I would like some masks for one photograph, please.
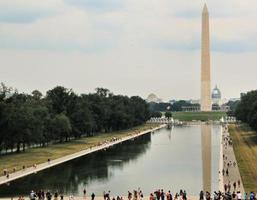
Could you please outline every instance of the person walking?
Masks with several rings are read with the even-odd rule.
[[[204,200],[204,192],[202,190],[199,195],[199,200]]]
[[[93,192],[91,195],[91,200],[94,200],[95,198],[95,194]]]

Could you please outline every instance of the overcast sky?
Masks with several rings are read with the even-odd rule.
[[[139,95],[145,98],[151,92],[166,100],[171,99],[198,99],[200,94],[200,55],[201,13],[205,1],[200,0],[59,0],[0,0],[0,81],[10,86],[16,87],[20,92],[30,92],[36,88],[43,92],[57,85],[61,85],[72,89],[78,93],[84,93],[93,92],[96,87],[104,87],[109,89],[113,92],[129,95]],[[239,93],[257,88],[257,0],[210,0],[206,2],[210,13],[211,42],[212,88],[217,84],[221,90],[224,97],[239,97]]]

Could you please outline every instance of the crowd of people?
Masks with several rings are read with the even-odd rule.
[[[128,190],[127,197],[121,196],[115,196],[111,194],[111,191],[103,192],[103,197],[100,199],[107,200],[144,200],[142,199],[149,200],[186,200],[191,199],[190,197],[188,198],[187,192],[181,189],[179,192],[173,193],[172,194],[170,190],[165,192],[163,189],[158,189],[153,192],[151,192],[148,196],[144,197],[143,191],[139,188],[137,190],[129,191]],[[66,196],[62,193],[57,192],[53,192],[41,190],[34,192],[33,189],[30,193],[29,198],[31,200],[89,200],[95,200],[96,195],[93,193],[87,194],[86,188],[83,191],[83,197]],[[199,196],[199,200],[257,200],[257,193],[251,192],[249,194],[245,193],[243,194],[239,191],[237,192],[233,191],[233,192],[228,191],[224,192],[215,192],[212,194],[209,192],[200,191]],[[22,196],[17,199],[20,200],[26,200]],[[192,199],[196,199],[198,198],[193,196]]]
[[[233,148],[233,142],[228,133],[228,128],[226,125],[223,132],[222,140],[223,140],[222,144],[224,148],[223,159],[223,167],[222,174],[224,178],[224,189],[225,193],[228,193],[235,197],[236,195],[238,199],[242,199],[241,188],[241,182],[239,178],[237,180],[234,176],[232,183],[230,178],[229,180],[230,173],[233,169],[234,171],[237,166],[236,160],[231,160],[231,159],[226,153],[229,148]],[[233,175],[234,174],[230,175],[233,176]]]

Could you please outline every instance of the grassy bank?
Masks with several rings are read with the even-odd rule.
[[[256,193],[257,189],[257,137],[257,133],[253,131],[250,130],[247,126],[243,125],[230,125],[229,129],[231,136],[233,140],[233,145],[235,154],[238,164],[243,183],[245,188],[246,192],[255,191]]]
[[[177,119],[181,121],[190,121],[197,120],[204,121],[215,120],[219,120],[224,116],[226,116],[226,113],[224,112],[173,112],[172,114],[174,119]]]
[[[0,174],[2,175],[3,170],[6,169],[11,171],[15,166],[17,170],[20,170],[24,164],[27,167],[33,166],[33,164],[38,164],[46,162],[49,157],[52,160],[80,151],[87,149],[99,143],[112,138],[112,137],[121,138],[126,136],[129,134],[138,132],[146,130],[152,127],[156,127],[158,125],[148,124],[140,126],[127,130],[101,134],[95,135],[97,136],[83,138],[65,143],[51,145],[44,148],[39,148],[29,149],[25,152],[0,156]]]

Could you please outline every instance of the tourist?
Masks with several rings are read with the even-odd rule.
[[[160,196],[161,194],[161,200],[164,200],[165,198],[165,192],[164,194],[163,190],[162,188],[161,192]]]
[[[250,200],[254,200],[255,198],[255,196],[253,192],[251,192],[249,198]]]
[[[244,200],[247,200],[248,198],[248,193],[246,191],[244,194]]]
[[[143,198],[143,192],[140,190],[139,192],[140,200],[144,199]]]
[[[60,196],[60,200],[64,200],[64,195],[62,193]]]
[[[230,192],[231,186],[230,182],[229,180],[228,187],[228,192]]]
[[[172,200],[172,196],[170,191],[168,191],[168,193],[166,195],[166,199],[168,200]]]
[[[58,192],[55,192],[54,195],[54,200],[58,200]]]
[[[51,200],[52,196],[52,195],[49,190],[48,190],[46,194],[46,196],[47,200]]]
[[[48,164],[50,164],[50,158],[48,158]]]
[[[131,200],[132,198],[132,194],[129,190],[128,192],[128,200]]]
[[[108,191],[107,196],[107,200],[110,200],[110,191]]]
[[[227,192],[227,184],[224,184],[224,191]]]
[[[83,190],[84,197],[86,197],[86,189]]]
[[[183,196],[183,200],[187,200],[187,194],[185,190],[184,189]]]
[[[229,172],[227,167],[226,174],[226,176],[229,176]]]
[[[95,194],[93,192],[91,195],[91,200],[94,200],[95,196]]]
[[[237,194],[237,200],[242,200],[242,195],[240,191],[238,191]]]
[[[199,200],[204,200],[204,192],[202,190],[199,195]],[[226,185],[226,184],[225,183],[225,185]]]
[[[150,195],[149,200],[154,200],[154,196],[151,192]]]
[[[240,189],[240,180],[238,180],[238,186]]]
[[[233,184],[234,192],[236,189],[236,182],[234,182]]]
[[[155,191],[155,193],[157,200],[160,200],[160,194],[161,196],[160,190],[156,190],[158,191]]]
[[[30,194],[30,200],[36,200],[37,197],[34,191],[32,190]]]
[[[236,191],[233,191],[232,196],[233,200],[235,200],[237,196],[235,192]]]
[[[205,194],[206,200],[211,200],[211,196],[209,192],[207,190],[206,192],[206,196]]]
[[[7,172],[6,177],[8,180],[10,176],[9,173],[9,172]]]

